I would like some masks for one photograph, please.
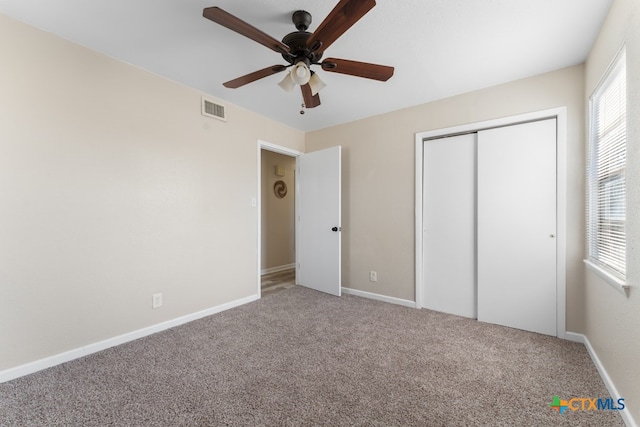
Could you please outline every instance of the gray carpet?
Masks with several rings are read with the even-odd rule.
[[[351,296],[332,297],[297,286],[267,296],[258,301],[0,385],[0,426],[219,426],[223,425],[246,426],[464,426],[468,425],[543,426],[573,425],[614,426],[623,424],[619,415],[610,411],[557,413],[548,406],[555,394],[564,399],[572,397],[609,397],[583,345],[553,338],[425,310],[416,310]]]

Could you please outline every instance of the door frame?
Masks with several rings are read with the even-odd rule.
[[[262,150],[269,151],[295,158],[296,160],[296,173],[297,175],[298,158],[303,152],[261,140],[257,140],[257,174],[258,180],[257,198],[256,196],[258,210],[257,235],[257,293],[258,298],[261,298],[261,292],[262,234],[262,167],[261,154]],[[294,228],[295,228],[295,252],[296,286],[298,283],[299,256],[298,225],[298,221],[295,220]],[[299,191],[298,178],[295,182],[294,199],[295,197],[294,205],[297,219],[298,206],[299,200]]]
[[[557,122],[556,160],[557,170],[556,197],[557,238],[556,269],[556,315],[557,337],[567,339],[566,322],[566,180],[567,141],[567,106],[554,108],[496,119],[465,124],[436,130],[415,133],[415,300],[416,308],[422,308],[423,298],[423,281],[424,275],[423,268],[423,236],[424,232],[423,217],[423,149],[425,140],[440,137],[473,132],[551,118],[556,118]]]

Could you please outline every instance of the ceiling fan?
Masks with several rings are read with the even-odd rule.
[[[283,71],[291,67],[290,71],[278,85],[287,91],[292,91],[296,85],[300,85],[305,108],[313,108],[321,105],[318,93],[325,85],[320,79],[315,71],[311,70],[311,65],[319,65],[324,71],[344,74],[386,82],[394,73],[394,67],[336,58],[328,58],[320,62],[325,50],[370,10],[376,5],[375,0],[341,0],[312,34],[306,31],[311,23],[311,14],[301,9],[293,13],[292,19],[297,31],[288,34],[279,41],[235,16],[217,7],[208,7],[203,10],[204,17],[255,41],[280,54],[289,65],[273,65],[226,82],[222,84],[228,88],[237,88],[263,78]]]

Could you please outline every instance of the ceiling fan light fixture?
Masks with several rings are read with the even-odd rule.
[[[294,82],[290,73],[287,73],[280,83],[277,84],[281,87],[281,88],[287,92],[292,92],[296,85],[296,83]]]
[[[311,14],[301,9],[293,13],[292,19],[297,31],[288,34],[280,41],[272,37],[246,22],[216,6],[203,8],[203,16],[212,21],[260,44],[280,54],[289,65],[274,65],[245,75],[223,83],[224,87],[234,89],[291,68],[279,85],[284,91],[291,92],[299,84],[306,108],[314,108],[320,105],[319,91],[327,85],[309,68],[313,65],[319,65],[326,71],[386,82],[394,74],[394,67],[336,58],[326,58],[323,62],[319,62],[325,50],[366,14],[376,5],[375,0],[340,0],[334,8],[313,33],[307,31],[311,21]]]
[[[293,67],[290,74],[293,81],[297,84],[302,86],[308,83],[311,77],[311,72],[307,64],[303,61],[299,61]]]
[[[315,96],[319,91],[323,89],[326,85],[319,77],[316,72],[311,72],[311,76],[309,80],[309,84],[311,88],[312,97],[313,96]]]

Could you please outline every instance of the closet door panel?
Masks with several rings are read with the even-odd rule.
[[[477,246],[478,320],[550,335],[556,334],[556,119],[539,121],[478,132]]]
[[[476,318],[475,255],[475,155],[476,134],[459,135],[424,142],[423,213],[424,294],[422,304],[426,308],[472,318]]]

